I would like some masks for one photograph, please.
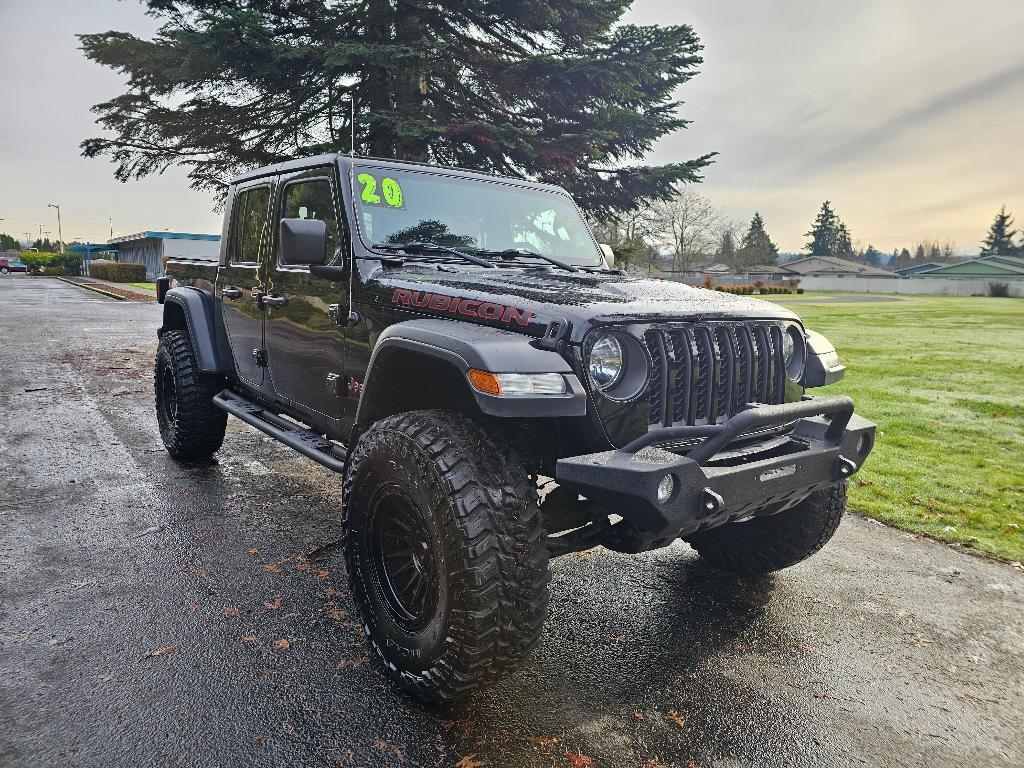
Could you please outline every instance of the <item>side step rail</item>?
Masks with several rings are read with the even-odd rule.
[[[269,410],[226,389],[218,393],[213,399],[215,405],[248,424],[331,470],[339,472],[344,471],[346,451],[331,441],[283,418]]]

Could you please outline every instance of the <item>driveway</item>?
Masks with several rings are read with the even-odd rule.
[[[163,452],[152,414],[151,365],[161,309],[156,305],[113,301],[55,280],[0,280],[0,709],[0,765],[10,768],[45,766],[558,766],[1014,766],[1024,764],[1024,573],[850,515],[820,556],[771,578],[739,580],[705,566],[682,544],[638,557],[596,550],[554,561],[550,620],[538,650],[520,674],[448,710],[431,710],[396,693],[370,658],[354,615],[338,550],[339,478],[234,421],[215,464],[179,466]]]

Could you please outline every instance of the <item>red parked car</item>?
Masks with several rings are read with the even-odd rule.
[[[0,258],[0,273],[5,274],[12,272],[27,272],[28,270],[27,266],[19,259],[14,259]]]

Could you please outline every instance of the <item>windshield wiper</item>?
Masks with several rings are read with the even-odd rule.
[[[540,259],[562,269],[572,272],[576,272],[580,271],[577,267],[548,256],[526,249],[510,248],[502,250],[488,250],[482,249],[477,251],[478,253],[491,256],[497,256],[503,259],[512,260],[518,257],[527,257]]]
[[[373,248],[384,250],[399,250],[412,255],[427,253],[447,253],[457,256],[480,266],[488,268],[495,268],[495,264],[491,261],[450,247],[428,242],[413,241],[406,243],[383,243],[373,244]]]

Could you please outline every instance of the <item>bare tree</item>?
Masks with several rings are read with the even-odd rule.
[[[650,272],[656,262],[658,253],[656,242],[657,224],[654,219],[653,210],[650,203],[644,202],[638,209],[604,217],[600,220],[590,219],[591,227],[598,241],[610,245],[615,253],[617,266],[632,266],[642,268]]]
[[[731,269],[733,273],[739,274],[745,272],[749,262],[747,253],[738,244],[738,233],[741,228],[741,224],[728,218],[723,218],[719,225],[718,245],[717,258]]]
[[[691,271],[705,262],[714,253],[719,241],[719,228],[723,217],[720,211],[705,197],[691,187],[683,187],[676,196],[666,201],[655,202],[651,207],[651,221],[656,230],[655,240],[670,248],[673,258],[672,271]]]

